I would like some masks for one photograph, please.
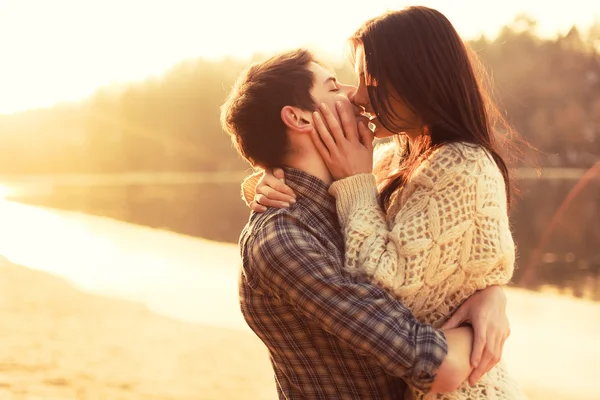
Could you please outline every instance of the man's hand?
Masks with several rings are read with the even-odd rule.
[[[486,373],[500,361],[505,341],[511,333],[506,312],[506,296],[501,286],[492,286],[477,292],[468,298],[449,320],[444,325],[442,329],[453,329],[464,323],[470,323],[474,331],[474,342],[471,357],[471,365],[474,369],[469,378],[469,382],[472,386]]]

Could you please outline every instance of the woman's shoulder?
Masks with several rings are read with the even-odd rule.
[[[456,168],[473,163],[479,164],[488,160],[493,161],[492,157],[486,149],[480,145],[463,142],[455,142],[451,143],[443,144],[433,150],[427,157],[424,163],[438,168],[443,167],[449,169]]]
[[[492,158],[486,149],[481,146],[469,143],[459,142],[443,144],[435,148],[427,155],[421,164],[415,171],[413,175],[414,179],[425,178],[434,182],[443,176],[462,175],[475,176],[483,171],[488,169],[488,164],[493,167],[494,163]]]
[[[454,142],[452,143],[446,143],[441,145],[432,151],[430,158],[438,160],[446,158],[460,158],[464,160],[476,161],[488,156],[488,151],[483,146],[471,143],[463,142]]]

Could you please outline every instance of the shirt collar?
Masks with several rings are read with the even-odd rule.
[[[333,213],[336,213],[335,199],[328,191],[329,185],[318,178],[301,170],[289,167],[283,167],[285,174],[285,183],[296,193],[314,201],[321,207]]]

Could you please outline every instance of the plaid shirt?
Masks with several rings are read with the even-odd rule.
[[[422,390],[428,390],[447,351],[447,344],[442,333],[418,322],[404,306],[379,287],[353,280],[343,269],[344,244],[336,216],[335,201],[324,182],[302,171],[286,168],[286,183],[297,193],[297,203],[288,209],[271,208],[263,214],[253,213],[240,238],[240,248],[243,264],[239,287],[241,310],[247,323],[267,346],[274,371],[279,399],[402,399],[405,387],[404,380]]]

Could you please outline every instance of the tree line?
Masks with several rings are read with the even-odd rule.
[[[222,132],[219,122],[219,108],[240,71],[248,65],[248,61],[228,58],[216,61],[193,59],[179,63],[162,76],[124,85],[106,87],[80,102],[0,116],[0,173],[86,173],[148,171],[234,171],[249,168],[234,152],[229,137]],[[540,166],[590,168],[600,157],[600,22],[583,32],[574,27],[568,33],[552,39],[540,38],[536,33],[535,21],[522,14],[504,27],[495,39],[483,37],[469,42],[493,77],[495,98],[517,132],[541,152]],[[336,71],[341,81],[354,82],[352,67],[346,63],[337,67]]]

